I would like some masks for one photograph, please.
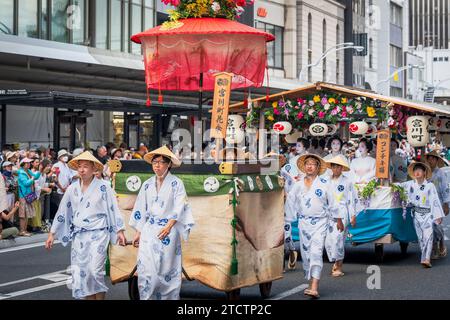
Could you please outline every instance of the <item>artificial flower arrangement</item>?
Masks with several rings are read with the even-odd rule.
[[[381,181],[378,179],[374,179],[362,187],[357,185],[356,186],[358,192],[358,196],[362,202],[365,208],[370,207],[370,199],[373,194],[377,188],[381,187]],[[393,183],[390,185],[392,197],[392,205],[399,202],[401,204],[403,211],[403,218],[406,219],[406,210],[408,202],[408,196],[406,190],[400,185]]]
[[[320,122],[330,124],[335,124],[339,122],[348,122],[350,118],[363,118],[367,117],[377,119],[377,122],[385,121],[387,117],[387,109],[381,106],[381,102],[377,100],[367,99],[365,97],[357,98],[350,98],[337,94],[324,92],[319,94],[311,95],[304,98],[290,99],[283,99],[273,102],[264,114],[269,123],[266,122],[269,127],[275,122],[280,121],[288,121],[295,127],[300,128],[315,122]],[[259,121],[259,109],[253,108],[247,115],[247,126],[255,126]]]
[[[186,18],[217,17],[226,18],[232,20],[234,20],[244,12],[244,7],[253,4],[254,0],[160,0],[167,5],[172,5],[176,9],[168,10],[170,21],[165,24],[173,22],[172,23],[180,19]]]

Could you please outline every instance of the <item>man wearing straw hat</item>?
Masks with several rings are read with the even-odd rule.
[[[72,292],[74,299],[103,300],[108,289],[104,280],[107,251],[109,243],[114,244],[118,241],[120,245],[126,245],[126,240],[124,234],[125,227],[115,195],[108,182],[95,178],[95,171],[103,171],[103,164],[87,151],[69,161],[69,167],[79,172],[80,180],[70,185],[64,195],[54,219],[45,247],[51,250],[55,238],[62,241],[64,247],[72,240],[71,256],[72,278]]]
[[[334,262],[331,275],[335,277],[343,276],[342,268],[345,250],[346,230],[347,225],[351,221],[352,225],[355,225],[355,208],[354,204],[355,194],[352,181],[341,173],[350,171],[349,165],[347,159],[341,154],[327,160],[328,168],[333,172],[329,179],[333,196],[334,205],[340,209],[338,211],[330,212],[336,214],[329,217],[329,224],[325,242],[325,246],[327,253],[330,262]]]
[[[310,280],[309,286],[304,292],[304,294],[313,298],[319,298],[318,288],[323,264],[322,254],[328,226],[329,216],[338,216],[337,212],[338,208],[333,198],[329,182],[325,179],[318,176],[323,175],[327,168],[326,162],[319,156],[311,154],[302,155],[298,160],[298,167],[305,175],[293,187],[290,191],[286,203],[286,221],[292,222],[298,219],[299,224],[301,253],[306,279]]]
[[[137,232],[133,242],[133,246],[139,246],[137,261],[138,284],[140,299],[144,300],[155,299],[168,299],[172,300],[179,299],[182,279],[181,238],[187,240],[190,230],[194,226],[194,222],[190,206],[188,205],[187,196],[183,182],[177,177],[170,173],[170,169],[181,165],[180,161],[167,147],[163,146],[144,155],[144,160],[151,165],[155,175],[143,183],[136,200],[129,223]]]
[[[436,189],[433,183],[427,181],[432,177],[431,169],[427,163],[419,162],[414,161],[408,167],[408,174],[414,179],[400,184],[406,191],[408,195],[408,200],[412,206],[412,213],[414,222],[414,226],[417,234],[421,251],[421,263],[426,269],[431,267],[430,261],[433,244],[433,229],[434,225],[441,225],[444,214]]]
[[[450,196],[449,181],[448,182],[445,174],[441,168],[445,166],[445,162],[435,150],[424,155],[430,168],[432,173],[431,181],[435,186],[444,211],[445,215],[448,215],[449,211]],[[447,256],[447,249],[445,245],[445,240],[444,231],[442,225],[434,225],[434,246],[433,250],[432,259],[435,259]]]

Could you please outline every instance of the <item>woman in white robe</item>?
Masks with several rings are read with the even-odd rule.
[[[342,268],[345,251],[345,244],[347,233],[347,227],[350,221],[355,226],[355,211],[354,202],[355,194],[353,184],[350,179],[342,174],[343,171],[349,172],[349,165],[346,159],[342,154],[327,161],[329,169],[333,172],[329,180],[333,197],[334,207],[338,207],[339,211],[334,211],[335,215],[330,215],[329,220],[329,224],[325,241],[325,246],[329,261],[334,263],[331,275],[335,277],[343,276]]]
[[[194,222],[190,207],[187,200],[187,195],[182,181],[170,173],[170,167],[179,166],[180,162],[170,150],[165,146],[145,155],[144,160],[151,164],[155,175],[143,183],[135,203],[129,223],[137,232],[133,242],[134,246],[139,246],[137,261],[138,287],[141,300],[179,300],[182,278],[181,238],[187,240],[190,230],[194,226]]]
[[[286,219],[289,223],[298,219],[299,224],[300,236],[301,253],[305,275],[305,278],[310,281],[309,286],[304,292],[305,295],[315,298],[319,298],[319,294],[318,290],[323,264],[323,260],[322,255],[329,222],[329,215],[337,216],[337,209],[334,202],[330,184],[324,177],[318,177],[326,171],[326,162],[317,155],[308,154],[300,157],[298,161],[298,166],[301,171],[305,173],[305,177],[299,180],[293,187],[288,196],[285,209]]]
[[[409,165],[408,170],[409,175],[415,179],[400,184],[406,191],[408,195],[408,202],[412,206],[412,210],[414,225],[418,238],[421,251],[421,264],[428,269],[432,266],[430,262],[433,245],[433,224],[441,225],[444,214],[435,186],[432,182],[425,181],[431,177],[431,170],[427,164],[418,162],[414,162]]]
[[[359,184],[366,184],[376,177],[376,160],[372,157],[369,154],[373,148],[373,144],[365,138],[360,140],[358,149],[360,154],[360,157],[353,159],[350,166],[351,176],[354,183]]]
[[[118,240],[120,245],[126,245],[126,240],[124,234],[125,227],[114,192],[107,181],[99,180],[94,176],[94,172],[103,170],[103,166],[90,152],[85,152],[69,162],[70,169],[77,169],[81,179],[70,185],[64,195],[58,209],[45,245],[47,249],[51,249],[55,239],[60,240],[65,247],[72,240],[71,257],[72,289],[73,297],[77,299],[103,300],[108,289],[105,283],[105,266],[109,242],[115,244]]]

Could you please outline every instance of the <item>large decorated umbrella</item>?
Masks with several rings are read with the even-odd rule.
[[[267,67],[267,57],[266,42],[274,40],[274,36],[270,34],[226,18],[218,18],[213,14],[209,15],[214,17],[190,18],[190,12],[186,8],[190,5],[201,5],[191,1],[177,1],[175,5],[177,9],[177,16],[169,22],[132,36],[132,41],[142,44],[143,48],[147,89],[155,89],[159,91],[159,102],[162,102],[161,90],[179,90],[200,91],[199,110],[201,115],[202,91],[212,91],[214,87],[214,74],[221,72],[234,73],[231,88],[259,87],[263,84],[265,71]],[[207,13],[221,13],[221,9],[236,9],[225,7],[236,2],[226,0],[207,8]],[[228,16],[230,11],[223,11]],[[147,105],[151,104],[148,97]]]

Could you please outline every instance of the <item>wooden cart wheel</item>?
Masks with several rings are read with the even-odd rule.
[[[227,300],[239,300],[240,298],[240,289],[236,289],[231,291],[226,292],[227,298]]]
[[[407,250],[409,243],[407,242],[400,242],[400,247],[402,256],[406,256],[407,254]]]
[[[138,277],[136,276],[134,276],[128,279],[128,292],[130,300],[140,300],[140,297],[138,287]]]
[[[270,297],[272,282],[269,282],[265,283],[260,283],[259,285],[261,297],[264,299],[266,299]]]
[[[375,243],[375,253],[376,261],[380,263],[381,262],[383,261],[384,255],[384,249],[383,244],[381,244],[377,243],[376,245]]]

